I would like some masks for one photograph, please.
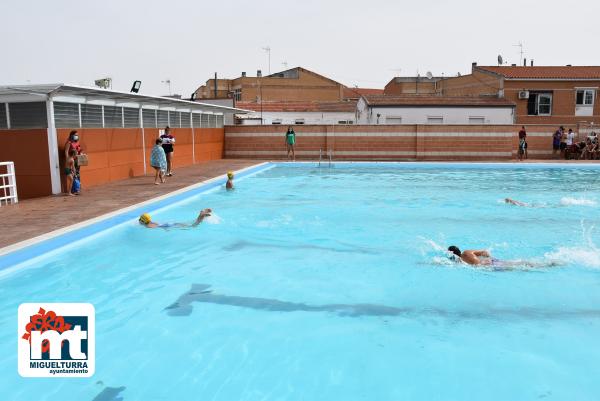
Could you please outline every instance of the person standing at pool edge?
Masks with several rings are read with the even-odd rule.
[[[292,155],[292,160],[295,161],[295,136],[296,136],[294,131],[292,127],[288,125],[288,127],[285,140],[287,148],[287,153],[288,161],[290,158],[290,151]]]
[[[522,127],[518,134],[519,139],[518,156],[519,161],[523,161],[524,156],[527,148],[526,135],[527,137],[526,131],[524,126],[522,126]]]
[[[166,126],[164,132],[160,137],[162,141],[162,147],[165,152],[167,161],[167,169],[166,176],[172,176],[172,160],[174,151],[173,146],[175,139],[173,135],[171,135],[169,126]]]
[[[161,183],[165,183],[165,178],[164,178],[167,167],[167,162],[166,155],[162,146],[162,141],[159,137],[155,142],[155,146],[153,148],[151,153],[150,164],[155,170],[155,179],[154,184],[159,186],[159,178]]]
[[[558,159],[559,155],[558,153],[560,149],[561,140],[564,129],[565,128],[561,126],[554,134],[553,137],[553,157]]]

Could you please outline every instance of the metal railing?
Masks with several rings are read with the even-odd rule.
[[[0,206],[10,204],[18,203],[18,199],[16,182],[14,164],[13,162],[0,162]]]

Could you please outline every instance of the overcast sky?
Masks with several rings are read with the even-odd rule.
[[[469,72],[473,61],[483,65],[495,65],[499,53],[510,63],[519,63],[519,48],[514,45],[522,41],[526,59],[535,58],[535,65],[600,65],[600,26],[597,18],[600,13],[600,1],[514,0],[495,1],[469,0],[440,1],[328,0],[241,0],[197,1],[113,0],[93,1],[71,0],[3,0],[0,15],[0,85],[20,83],[67,83],[93,85],[93,80],[107,76],[113,78],[113,89],[128,91],[136,78],[142,81],[141,92],[156,95],[168,94],[168,86],[160,81],[171,79],[172,92],[188,96],[216,72],[221,77],[238,77],[242,70],[253,76],[258,68],[268,72],[267,54],[262,48],[271,47],[271,72],[283,70],[285,61],[289,67],[301,66],[351,86],[382,88],[394,75],[413,76],[418,72],[449,76]]]

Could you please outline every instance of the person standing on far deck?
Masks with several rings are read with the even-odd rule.
[[[288,161],[290,158],[290,151],[292,156],[292,160],[295,161],[295,144],[296,140],[295,138],[296,134],[291,126],[288,126],[288,129],[286,133],[286,137],[285,140],[287,148],[287,153]]]
[[[526,139],[527,134],[524,126],[522,126],[522,127],[518,134],[519,139],[518,156],[519,161],[523,161],[527,148],[527,144]]]
[[[175,143],[175,139],[173,135],[171,135],[169,126],[166,126],[164,132],[160,137],[162,141],[162,146],[165,153],[166,154],[167,166],[166,176],[172,176],[172,160],[174,151],[173,146]]]

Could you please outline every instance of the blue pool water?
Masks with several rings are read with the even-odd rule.
[[[320,168],[310,165],[280,165],[236,182],[236,191],[228,192],[220,187],[151,213],[158,222],[191,221],[202,207],[211,207],[217,216],[195,229],[147,230],[131,221],[0,274],[0,386],[2,400],[352,400],[597,400],[600,396],[600,253],[597,226],[600,209],[600,168],[502,165],[473,166],[440,164],[365,165],[357,164]],[[96,308],[96,374],[90,379],[23,379],[17,373],[16,313],[19,303],[36,302],[91,302]],[[486,248],[496,257],[518,265],[511,270],[476,268],[449,262],[443,250],[452,243],[464,249]],[[506,196],[528,203],[528,207],[509,206],[502,201]]]

